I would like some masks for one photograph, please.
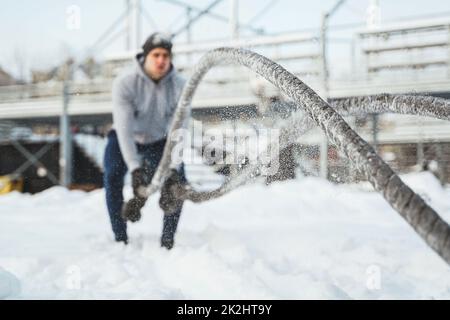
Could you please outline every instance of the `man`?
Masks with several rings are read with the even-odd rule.
[[[112,91],[113,109],[113,129],[109,132],[104,161],[104,182],[108,212],[116,241],[128,243],[126,220],[137,221],[140,216],[140,210],[144,206],[146,199],[139,193],[139,189],[149,184],[157,168],[162,155],[169,127],[185,81],[178,75],[172,64],[172,44],[170,39],[159,33],[154,33],[147,39],[142,48],[143,52],[137,55],[134,67],[115,78]],[[174,243],[174,237],[184,201],[173,201],[170,195],[168,183],[179,182],[186,183],[183,165],[177,170],[172,170],[171,175],[166,181],[161,190],[160,206],[164,212],[163,230],[160,245],[170,250]],[[131,171],[133,192],[135,197],[124,207],[123,191],[124,179],[127,170]]]

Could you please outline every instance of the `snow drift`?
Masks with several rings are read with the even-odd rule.
[[[215,200],[200,204],[186,203],[181,219],[175,247],[171,252],[158,247],[162,224],[162,212],[157,205],[158,195],[153,195],[144,209],[142,222],[129,225],[130,245],[124,246],[113,242],[102,190],[87,193],[55,187],[35,195],[13,193],[0,197],[0,266],[9,272],[0,269],[0,298],[69,299],[121,298],[126,299],[337,299],[413,299],[450,298],[450,271],[446,263],[423,242],[400,216],[396,215],[382,196],[361,185],[335,185],[318,178],[309,177],[270,185],[248,185]],[[419,194],[448,221],[450,220],[450,190],[442,188],[429,172],[402,176],[403,180]],[[126,188],[126,196],[131,197],[131,190]],[[16,290],[20,280],[21,291]]]

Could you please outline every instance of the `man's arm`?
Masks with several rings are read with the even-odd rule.
[[[114,126],[116,130],[121,151],[122,154],[129,171],[131,172],[140,167],[140,161],[134,139],[133,134],[134,107],[131,93],[130,92],[130,88],[127,87],[126,78],[117,78],[114,82],[112,91],[113,113],[113,118]]]

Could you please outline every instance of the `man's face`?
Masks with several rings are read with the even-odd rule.
[[[145,59],[145,63],[144,66],[145,70],[149,75],[152,79],[157,80],[161,79],[165,75],[166,75],[170,68],[171,62],[171,56],[168,50],[161,48],[155,48],[149,52]]]

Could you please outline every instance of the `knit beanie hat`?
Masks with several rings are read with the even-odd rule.
[[[149,36],[145,42],[142,47],[144,55],[145,57],[152,50],[156,48],[163,48],[169,51],[170,55],[171,54],[172,44],[170,37],[158,32],[156,32]]]

